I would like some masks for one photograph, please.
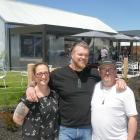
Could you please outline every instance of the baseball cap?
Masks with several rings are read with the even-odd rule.
[[[106,59],[103,60],[99,62],[99,67],[101,67],[105,65],[114,65],[115,67],[115,63],[116,64],[114,60],[106,58]]]

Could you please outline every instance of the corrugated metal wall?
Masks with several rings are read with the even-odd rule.
[[[0,18],[0,65],[4,65],[5,63],[5,25],[4,21]]]

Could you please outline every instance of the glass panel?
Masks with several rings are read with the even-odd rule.
[[[69,58],[67,50],[65,47],[64,40],[64,38],[62,37],[49,36],[49,64],[53,66],[54,67],[61,67],[67,65],[69,62]]]
[[[34,53],[33,48],[33,37],[31,36],[21,36],[21,57],[33,57],[33,51]]]
[[[22,36],[21,37],[21,57],[34,57],[32,58],[37,57],[42,57],[42,38],[40,37],[38,37],[34,35],[24,35]]]
[[[42,38],[40,37],[35,37],[34,40],[34,53],[35,51],[34,57],[42,57]]]

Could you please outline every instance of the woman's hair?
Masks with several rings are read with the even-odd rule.
[[[49,67],[47,63],[43,62],[38,62],[40,63],[36,63],[33,68],[33,74],[37,73],[36,72],[36,68],[41,65],[45,65],[48,69],[49,72]]]

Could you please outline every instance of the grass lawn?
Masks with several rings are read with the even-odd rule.
[[[20,97],[24,94],[27,86],[27,77],[23,77],[24,79],[23,78],[23,83],[21,86],[21,79],[22,81],[21,73],[19,72],[9,71],[11,72],[7,72],[6,81],[6,89],[3,85],[3,83],[1,79],[0,82],[0,108],[7,107],[12,107],[16,105],[19,101]]]

